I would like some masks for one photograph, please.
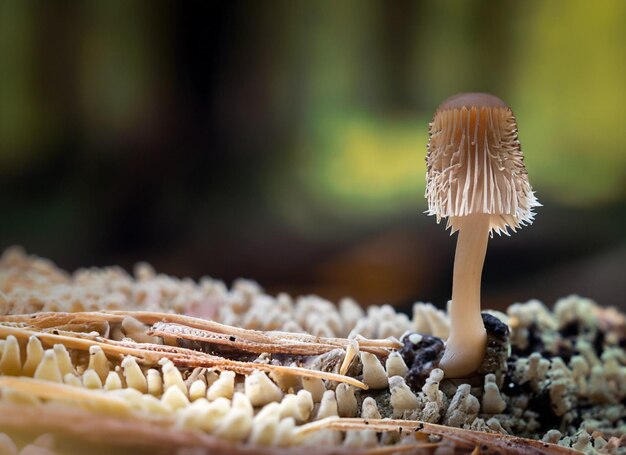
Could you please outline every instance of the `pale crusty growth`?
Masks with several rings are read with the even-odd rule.
[[[463,425],[472,423],[479,413],[480,405],[478,399],[470,393],[471,388],[469,384],[463,384],[458,387],[446,411],[443,421],[445,425],[456,427],[462,427]]]
[[[146,374],[146,378],[148,393],[154,396],[160,396],[163,391],[163,387],[161,374],[155,369],[149,369]]]
[[[247,437],[252,427],[254,410],[249,400],[243,394],[236,392],[233,397],[231,410],[226,415],[218,424],[215,433],[224,438],[233,441],[241,440]]]
[[[286,395],[280,403],[280,417],[283,418],[289,417],[293,418],[295,422],[301,423],[308,420],[314,407],[312,396],[307,390],[300,390],[297,395],[291,394]]]
[[[166,390],[173,386],[177,387],[184,395],[188,396],[188,390],[185,384],[181,374],[179,370],[169,359],[163,359],[159,362],[162,366],[163,384],[163,388]]]
[[[381,415],[378,409],[376,401],[372,397],[368,397],[363,400],[361,413],[361,417],[367,419],[380,419]]]
[[[530,355],[513,351],[519,361],[509,369],[509,379],[503,384],[488,375],[482,392],[477,377],[469,384],[444,379],[442,370],[434,369],[421,391],[401,377],[412,372],[397,351],[399,344],[393,339],[408,330],[447,337],[447,314],[427,304],[416,304],[412,320],[385,304],[363,311],[349,299],[338,308],[321,298],[292,299],[286,295],[266,296],[254,282],[240,281],[230,291],[218,280],[204,279],[197,285],[189,280],[171,280],[142,266],[133,280],[119,271],[102,275],[96,269],[75,273],[70,287],[67,275],[57,274],[51,264],[17,256],[0,258],[0,308],[16,315],[0,317],[0,428],[28,429],[35,420],[49,432],[66,431],[78,441],[88,434],[94,443],[116,441],[173,454],[179,446],[188,446],[190,453],[224,453],[234,449],[268,455],[273,448],[312,444],[319,455],[351,453],[375,454],[423,451],[445,453],[459,443],[465,451],[504,451],[530,447],[565,454],[569,450],[507,437],[503,434],[527,434],[540,439],[546,430],[536,406],[540,395],[561,420],[562,435],[549,435],[550,441],[587,450],[618,453],[619,437],[626,430],[622,418],[626,393],[626,355],[620,345],[619,327],[594,305],[574,297],[561,302],[554,314],[546,308],[544,316],[523,304],[517,313],[506,318],[517,340],[524,334],[529,338],[526,347],[542,355]],[[202,296],[192,309],[205,315],[205,297],[219,300],[218,315],[226,307],[235,324],[282,329],[292,322],[308,333],[254,332],[220,324],[220,318],[192,319],[178,313],[200,287]],[[285,396],[255,407],[246,393],[245,377],[260,374],[270,386],[270,394],[279,389]],[[18,308],[54,308],[94,311],[90,312],[19,314]],[[375,386],[375,377],[388,377],[385,387],[369,391],[359,379],[362,373]],[[315,339],[310,332],[344,336],[352,332],[352,339]],[[486,403],[497,398],[509,405],[499,414]],[[45,295],[54,281],[60,288],[38,301],[31,289]],[[570,337],[570,323],[584,329],[578,337]],[[413,344],[419,344],[423,336],[416,333],[407,335]],[[301,359],[315,348],[315,364]],[[129,312],[145,306],[162,311]],[[257,359],[253,362],[229,360],[230,352],[234,358]],[[211,342],[196,338],[218,340],[210,357]],[[23,270],[5,269],[8,261]],[[120,293],[112,300],[108,296],[112,288]],[[545,327],[547,333],[536,334],[538,326]],[[585,432],[574,429],[581,420]],[[565,361],[555,356],[564,349]],[[162,336],[155,330],[172,329]],[[253,357],[245,348],[258,350]],[[606,335],[601,349],[597,341]],[[7,374],[21,370],[18,377]]]
[[[106,381],[108,375],[110,370],[109,364],[107,359],[101,347],[96,345],[94,345],[89,347],[89,354],[90,354],[88,366],[89,369],[93,369],[98,375],[101,381]]]
[[[338,407],[335,392],[331,390],[327,390],[324,394],[320,403],[318,411],[316,415],[316,420],[323,419],[329,417],[338,417]]]
[[[234,393],[235,372],[225,370],[221,372],[219,377],[209,388],[207,392],[207,398],[212,401],[220,397],[231,399]]]
[[[416,302],[413,306],[413,318],[411,330],[412,330],[420,334],[431,335],[444,339],[448,338],[450,326],[448,317],[445,312],[438,309],[430,303]]]
[[[499,389],[495,381],[495,374],[489,374],[485,376],[485,380],[482,404],[482,412],[489,414],[497,414],[503,412],[506,408],[506,403],[501,396]]]
[[[122,389],[122,382],[119,374],[115,371],[109,371],[109,372],[105,381],[104,388],[106,390],[117,390]]]
[[[147,343],[159,343],[159,338],[147,335],[148,327],[138,321],[134,318],[130,316],[125,316],[121,324],[126,336],[138,342]]]
[[[523,225],[532,223],[534,217],[533,208],[539,205],[529,183],[517,134],[516,120],[511,110],[500,100],[493,95],[472,93],[454,96],[445,101],[437,111],[430,125],[430,136],[427,159],[427,184],[426,195],[429,207],[428,214],[437,216],[437,223],[443,218],[448,218],[448,225],[454,231],[458,230],[457,217],[477,213],[490,214],[489,229],[498,233],[506,233],[508,226],[514,231]]]
[[[26,358],[23,366],[22,373],[25,376],[33,376],[37,367],[41,361],[44,354],[44,350],[41,343],[37,337],[31,336],[28,341],[26,349],[27,349]]]
[[[394,417],[401,418],[404,416],[405,411],[415,410],[421,404],[418,398],[407,385],[402,377],[398,376],[394,376],[389,379],[389,386],[391,393],[391,397],[390,401],[394,411]]]
[[[190,400],[194,401],[198,399],[206,397],[206,392],[207,390],[205,382],[199,379],[197,379],[190,384],[189,391]]]
[[[382,389],[388,387],[388,377],[379,359],[373,354],[366,352],[361,352],[361,359],[363,366],[363,382],[372,389]]]
[[[326,388],[322,379],[311,377],[303,377],[302,382],[303,388],[310,393],[314,402],[320,402],[326,389]]]
[[[82,380],[84,387],[91,389],[102,389],[103,385],[101,380],[95,370],[91,369],[87,369],[83,375]],[[74,375],[69,374],[64,378],[64,382],[67,384],[69,383],[68,378],[74,378]]]
[[[167,388],[161,399],[162,403],[166,405],[169,408],[173,410],[181,409],[190,404],[189,400],[186,395],[182,392],[180,388],[175,385],[173,385]]]
[[[396,376],[405,377],[408,371],[408,367],[402,357],[399,353],[394,351],[388,357],[386,361],[386,370],[388,377]]]
[[[127,356],[121,363],[123,373],[127,386],[135,389],[143,393],[147,393],[148,389],[146,376],[144,374],[141,370],[134,357]]]
[[[347,384],[343,383],[337,386],[336,391],[336,396],[338,408],[338,412],[339,416],[344,417],[356,417],[358,409],[358,405],[353,388]]]
[[[280,404],[275,402],[263,407],[255,416],[253,420],[252,430],[249,439],[250,443],[263,446],[271,446],[274,440],[280,420]]]
[[[53,382],[59,382],[59,383],[63,381],[63,377],[59,368],[57,360],[54,351],[49,349],[44,352],[44,355],[42,360],[35,371],[34,378]]]
[[[259,371],[256,371],[245,378],[245,394],[246,396],[254,407],[262,406],[269,403],[282,400],[283,394],[279,387],[263,372]]]
[[[2,356],[0,360],[0,373],[13,376],[19,376],[22,370],[22,367],[20,355],[20,349],[16,337],[11,335],[7,338],[2,347]]]

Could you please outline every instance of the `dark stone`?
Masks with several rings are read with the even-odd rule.
[[[486,313],[481,314],[487,334],[487,343],[485,355],[482,363],[477,372],[481,375],[492,373],[496,374],[498,381],[502,375],[507,369],[507,360],[509,356],[510,346],[508,325],[504,323],[494,316]]]
[[[402,338],[403,347],[399,351],[408,367],[409,370],[405,378],[407,385],[413,390],[419,390],[424,384],[430,373],[438,364],[443,354],[444,348],[444,343],[440,338],[428,335],[421,335],[421,341],[415,344],[410,341],[410,333]]]
[[[549,393],[549,387],[546,387],[538,394],[532,397],[529,401],[527,409],[535,412],[538,414],[537,419],[541,426],[540,431],[542,434],[551,429],[559,429],[563,418],[556,415],[552,406],[552,402]]]
[[[481,313],[482,320],[486,330],[489,335],[502,341],[507,341],[509,336],[509,330],[508,325],[499,320],[498,318],[490,314],[486,313]]]

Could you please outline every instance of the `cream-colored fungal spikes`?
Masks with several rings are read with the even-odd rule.
[[[137,390],[143,393],[147,393],[148,389],[146,377],[137,363],[135,358],[129,356],[125,357],[121,364],[123,370],[123,374],[126,381],[127,386]]]
[[[365,419],[381,419],[381,415],[378,409],[377,404],[374,398],[370,397],[367,397],[363,400],[361,412],[361,417]]]
[[[153,396],[157,396],[157,397],[161,395],[163,391],[163,384],[161,374],[155,369],[149,369],[146,374],[146,378],[148,393]]]
[[[250,375],[245,377],[245,395],[254,407],[262,406],[271,402],[281,401],[283,394],[279,387],[263,372],[259,371],[255,371]]]
[[[420,403],[417,396],[415,395],[407,385],[402,377],[398,376],[394,376],[389,379],[389,386],[391,394],[390,402],[394,412],[394,418],[402,417],[404,412],[416,409]]]
[[[497,414],[503,412],[506,407],[506,403],[503,399],[496,383],[496,378],[494,374],[489,374],[485,376],[484,390],[482,400],[482,412],[489,414]]]
[[[303,377],[302,382],[303,388],[310,393],[314,402],[320,402],[326,389],[323,380],[319,378],[313,377]]]
[[[3,345],[3,348],[0,359],[0,373],[2,374],[14,376],[19,376],[22,370],[22,366],[20,354],[20,348],[15,336],[9,335]]]
[[[165,392],[161,398],[161,402],[169,408],[173,410],[185,408],[190,403],[185,393],[182,392],[180,388],[175,385],[171,385]]]
[[[82,379],[84,387],[91,389],[101,389],[103,386],[102,382],[99,376],[95,370],[91,369],[87,369],[83,375]],[[74,376],[72,375],[66,375],[66,379],[65,383],[67,384],[67,376]]]
[[[43,358],[44,350],[41,343],[37,337],[31,336],[26,346],[26,359],[23,366],[22,371],[22,375],[26,376],[31,377],[33,376],[37,367]]]
[[[53,348],[61,374],[64,376],[74,372],[74,370],[71,359],[67,350],[64,345],[60,344],[54,344]]]
[[[444,102],[437,111],[431,124],[427,160],[427,185],[428,213],[437,217],[437,222],[446,217],[452,232],[459,231],[454,267],[452,302],[450,309],[450,333],[440,365],[448,377],[467,377],[477,370],[483,360],[486,346],[486,334],[480,312],[480,283],[488,239],[493,232],[508,234],[508,226],[514,231],[522,225],[532,223],[534,216],[532,209],[539,204],[529,183],[517,134],[516,120],[512,112],[503,101],[492,95],[480,93],[469,93],[454,96]]]
[[[117,390],[122,389],[122,383],[121,379],[119,375],[116,371],[109,371],[104,384],[104,389],[107,390]]]
[[[448,218],[448,225],[454,232],[459,229],[458,217],[474,214],[489,214],[489,230],[506,234],[508,226],[514,231],[525,224],[531,224],[534,218],[533,208],[540,205],[535,197],[528,179],[518,138],[516,120],[511,110],[503,101],[492,95],[480,93],[469,93],[454,96],[445,101],[438,109],[430,125],[430,136],[427,159],[427,184],[428,214],[437,216],[437,223],[443,218]]]
[[[316,416],[316,420],[320,420],[329,417],[338,417],[338,407],[335,392],[331,390],[327,390],[323,396]]]
[[[385,389],[388,385],[388,377],[378,357],[373,354],[366,352],[361,352],[361,359],[363,366],[363,382],[372,389]]]
[[[314,406],[313,400],[311,394],[305,390],[300,390],[297,395],[291,394],[285,396],[280,404],[280,418],[292,417],[296,421],[300,423],[307,421],[309,418]]]
[[[248,442],[251,444],[266,446],[272,445],[277,431],[280,419],[280,405],[277,403],[270,403],[261,409],[256,415],[253,420],[252,430]]]
[[[408,367],[400,354],[397,351],[393,351],[388,357],[386,361],[386,369],[388,377],[397,376],[405,377],[408,371]]]
[[[159,362],[162,364],[163,384],[163,388],[166,390],[173,386],[175,386],[179,388],[183,394],[187,395],[188,391],[187,387],[184,382],[181,373],[171,361],[167,359],[163,359]]]
[[[193,401],[206,396],[206,385],[204,381],[198,379],[193,381],[189,388],[189,392],[190,398]]]
[[[93,369],[99,376],[101,381],[105,382],[109,373],[109,365],[106,357],[101,347],[96,345],[89,346],[89,354],[90,354],[88,366],[89,369]]]
[[[240,441],[247,437],[250,432],[252,427],[254,411],[248,399],[242,393],[235,393],[233,397],[231,410],[220,420],[215,430],[215,434],[225,439],[233,441]]]
[[[234,389],[235,373],[231,371],[225,370],[220,373],[219,377],[208,389],[207,394],[207,398],[211,401],[215,400],[220,397],[230,399],[233,397]]]
[[[49,349],[44,352],[42,360],[36,369],[33,377],[36,379],[54,382],[63,382],[63,377],[59,368],[55,354],[53,350]]]
[[[354,390],[349,384],[342,383],[337,386],[336,391],[336,396],[338,408],[338,413],[340,417],[354,417],[357,415],[358,405]]]
[[[122,321],[122,327],[127,337],[132,339],[137,342],[142,343],[159,343],[158,337],[154,337],[147,335],[148,327],[136,319],[131,316],[126,316]]]

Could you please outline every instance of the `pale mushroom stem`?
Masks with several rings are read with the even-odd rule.
[[[486,333],[481,315],[480,291],[482,270],[484,262],[490,229],[490,214],[474,214],[455,218],[454,225],[459,228],[454,266],[452,296],[452,301],[450,311],[450,335],[446,343],[445,351],[439,366],[444,370],[446,377],[466,377],[475,372],[483,361],[486,345]]]

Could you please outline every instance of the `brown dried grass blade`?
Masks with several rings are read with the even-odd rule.
[[[211,367],[221,370],[230,370],[243,375],[248,375],[257,370],[282,374],[317,378],[346,383],[362,389],[368,388],[364,383],[348,376],[303,368],[232,360],[184,348],[145,343],[120,342],[99,337],[90,337],[71,332],[53,333],[18,327],[0,325],[0,338],[5,338],[9,335],[13,335],[22,340],[26,340],[31,336],[36,336],[43,342],[49,345],[62,344],[68,348],[86,351],[93,345],[98,345],[108,355],[118,358],[128,355],[133,356],[147,364],[155,365],[161,358],[166,357],[178,366],[193,367]]]
[[[279,344],[288,345],[308,343],[314,345],[326,345],[328,350],[347,347],[351,340],[342,338],[317,337],[312,335],[275,331],[266,332],[240,328],[219,323],[214,321],[176,314],[156,312],[130,311],[105,311],[101,312],[53,313],[36,313],[32,314],[0,316],[0,322],[19,322],[42,328],[49,328],[65,324],[93,323],[95,321],[120,322],[127,316],[131,316],[141,322],[148,324],[154,324],[160,322],[177,324],[188,327],[224,335],[235,336],[251,342],[274,345]],[[357,341],[361,350],[384,356],[388,354],[390,349],[399,349],[403,345],[396,340],[370,340],[358,337]]]
[[[114,344],[107,342],[103,342],[101,338],[85,338],[77,336],[72,332],[58,332],[57,334],[49,332],[20,327],[0,325],[0,338],[3,339],[10,335],[14,335],[18,340],[27,340],[31,336],[35,336],[44,343],[51,346],[55,344],[62,344],[67,348],[85,351],[88,351],[90,346],[95,345],[100,346],[107,355],[118,358],[128,355],[136,357],[142,361],[149,364],[156,364],[162,356],[156,352],[121,344]]]
[[[557,445],[535,440],[512,436],[463,429],[424,422],[408,420],[344,418],[332,417],[303,425],[296,430],[296,434],[303,435],[310,432],[328,429],[345,431],[354,430],[371,430],[379,432],[396,431],[404,432],[411,431],[415,432],[420,431],[440,436],[459,445],[471,448],[480,447],[482,453],[504,453],[553,454],[577,454],[575,450]]]
[[[302,343],[294,342],[290,344],[264,343],[248,340],[244,338],[226,334],[217,333],[206,330],[198,329],[172,323],[157,322],[153,324],[151,330],[149,330],[148,335],[152,336],[173,337],[179,339],[195,341],[226,346],[244,351],[258,354],[267,353],[279,353],[297,355],[316,355],[323,354],[338,347],[326,344]]]

